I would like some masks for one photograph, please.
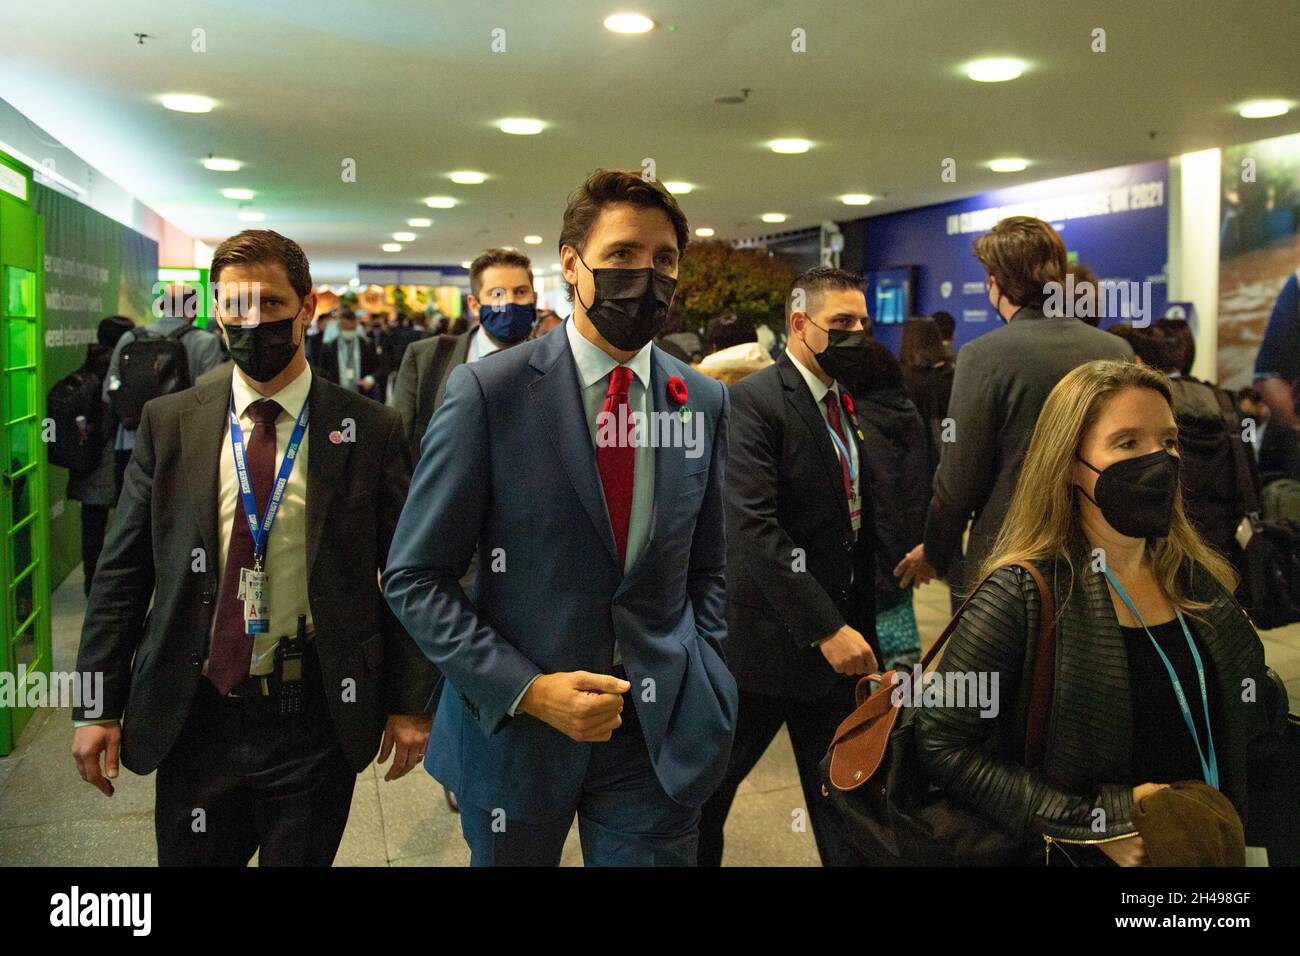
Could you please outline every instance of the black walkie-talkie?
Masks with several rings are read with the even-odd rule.
[[[279,711],[281,715],[296,715],[304,712],[305,702],[304,695],[303,672],[306,642],[306,615],[298,615],[296,637],[282,636],[276,651],[276,667],[279,679]]]

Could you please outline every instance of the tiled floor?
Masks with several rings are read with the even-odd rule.
[[[71,727],[67,711],[41,711],[26,729],[15,753],[0,760],[0,865],[153,865],[156,861],[152,823],[153,779],[121,771],[111,800],[80,780],[70,755]],[[373,765],[359,776],[348,826],[336,863],[351,866],[460,866],[469,862],[456,817],[448,810],[440,787],[418,768],[399,781],[387,784]],[[726,864],[760,866],[816,866],[818,861],[811,832],[795,831],[793,810],[804,806],[788,738],[783,731],[740,789],[727,824]],[[74,666],[84,604],[79,570],[55,592],[53,603],[54,669],[69,670]],[[1263,634],[1268,661],[1287,682],[1293,702],[1300,702],[1300,624]],[[938,582],[920,589],[916,603],[918,622],[927,648],[948,620],[948,591]],[[581,865],[576,828],[570,834],[563,857],[565,865]]]

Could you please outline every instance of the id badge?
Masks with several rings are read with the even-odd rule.
[[[852,530],[856,538],[860,531],[862,522],[861,503],[861,499],[857,494],[849,498],[849,506]]]
[[[351,367],[346,367],[342,370],[342,374],[341,376],[343,384],[349,384],[353,381],[354,375],[354,371]]]
[[[241,582],[246,634],[269,633],[269,579],[265,572],[244,569]]]

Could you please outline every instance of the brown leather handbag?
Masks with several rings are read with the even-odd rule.
[[[874,866],[1006,866],[1026,861],[1024,844],[979,814],[954,804],[922,773],[917,752],[914,708],[894,703],[895,671],[865,677],[857,684],[857,708],[838,726],[828,752],[820,764],[823,796],[833,802],[843,817],[852,841]],[[1055,655],[1055,604],[1051,589],[1036,566],[1019,563],[1033,578],[1040,593],[1041,609],[1031,676],[1024,759],[1029,768],[1041,764],[1046,742],[1047,717],[1050,709]],[[922,673],[927,670],[955,629],[969,602],[968,596],[921,662]]]

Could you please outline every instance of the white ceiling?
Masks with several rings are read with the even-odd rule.
[[[322,281],[351,278],[357,262],[457,263],[489,244],[513,244],[550,266],[566,195],[594,168],[656,162],[660,178],[699,184],[682,202],[691,223],[732,239],[943,201],[1003,186],[1300,130],[1300,109],[1275,120],[1242,121],[1232,109],[1241,100],[1275,96],[1300,101],[1300,2],[1253,0],[1248,4],[1185,0],[1051,2],[864,0],[610,0],[310,0],[113,0],[6,1],[0,95],[78,154],[185,230],[212,243],[244,227],[221,187],[249,186],[267,225],[301,241]],[[970,58],[1016,55],[1032,65],[1022,79],[1002,84],[974,84],[959,69]],[[661,24],[647,36],[615,36],[600,25],[605,14],[628,8]],[[190,116],[162,109],[156,98],[166,92],[204,93],[220,103],[211,114]],[[381,253],[379,246],[418,215],[436,220],[399,254]],[[505,116],[533,116],[551,124],[541,136],[508,136],[493,125]],[[763,143],[792,135],[814,141],[810,154],[773,155]],[[1009,154],[1034,161],[1023,174],[992,174],[982,163]],[[246,162],[239,174],[207,172],[198,161],[211,152]],[[456,186],[445,173],[468,167],[491,175],[484,186]],[[835,197],[849,191],[884,197],[863,210],[842,206]],[[453,210],[429,210],[421,199],[446,194],[461,200]],[[743,106],[716,105],[714,96],[753,89]],[[1091,30],[1105,28],[1108,52],[1091,53]],[[940,163],[957,159],[957,183],[941,182]],[[806,30],[807,53],[790,51],[794,28]],[[766,210],[790,215],[784,227],[758,222]],[[342,182],[341,163],[355,158],[357,182]],[[191,52],[193,30],[205,30],[207,53]],[[490,52],[495,28],[505,29],[506,52]],[[543,235],[543,246],[524,246],[526,233]],[[142,47],[133,33],[154,35]]]

